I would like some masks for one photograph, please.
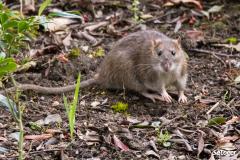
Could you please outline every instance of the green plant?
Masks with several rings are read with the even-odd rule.
[[[66,96],[63,96],[64,104],[67,114],[69,123],[70,134],[72,141],[73,139],[73,135],[74,131],[75,121],[76,108],[78,103],[78,99],[80,87],[80,76],[81,78],[80,73],[77,80],[74,96],[74,97],[73,101],[70,103],[68,103]]]
[[[163,132],[161,129],[161,131],[158,129],[156,129],[157,133],[157,142],[165,147],[171,146],[170,145],[170,143],[168,142],[171,138],[171,136],[168,132],[168,131]]]
[[[139,22],[140,20],[140,16],[141,12],[139,8],[140,3],[139,0],[133,0],[132,5],[130,9],[133,15],[133,19],[135,22]]]
[[[120,102],[115,103],[117,104],[111,106],[111,108],[112,108],[114,112],[122,113],[126,113],[128,109],[128,104]]]
[[[18,150],[18,154],[19,152],[18,158],[19,160],[23,160],[24,158],[24,149],[23,151],[24,143],[24,131],[23,118],[23,114],[25,107],[26,106],[22,103],[21,102],[19,98],[21,94],[19,90],[18,92],[18,88],[17,90],[14,99],[14,103],[7,95],[8,106],[9,104],[9,109],[14,118],[18,125],[19,129],[19,133]],[[16,87],[16,83],[12,76],[11,76],[13,83]]]
[[[38,16],[41,16],[42,13],[46,8],[48,6],[51,4],[52,0],[45,0],[40,6],[38,13]]]
[[[0,11],[1,9],[0,16],[0,52],[2,52],[6,53],[7,57],[11,57],[11,54],[19,53],[21,49],[26,48],[27,44],[28,39],[29,40],[36,35],[38,27],[38,22],[36,18],[34,17],[29,17],[25,18],[21,16],[19,12],[17,11],[10,10],[7,8],[0,2]]]

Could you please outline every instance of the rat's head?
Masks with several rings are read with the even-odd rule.
[[[180,39],[174,40],[176,39],[157,39],[153,41],[153,53],[152,51],[153,56],[152,59],[154,63],[153,64],[155,69],[160,71],[163,72],[170,72],[176,70],[179,66],[184,56],[184,53],[181,47],[180,43]]]

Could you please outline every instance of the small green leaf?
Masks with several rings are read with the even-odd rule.
[[[229,43],[233,44],[237,44],[238,40],[236,37],[230,37],[226,39],[226,42]]]
[[[114,112],[125,113],[126,113],[126,112],[128,109],[128,104],[126,103],[118,102],[114,105],[110,107],[112,108]]]
[[[13,72],[16,70],[17,66],[17,65],[12,58],[9,58],[5,59],[0,59],[0,77],[3,76],[8,73]]]
[[[28,25],[27,21],[22,21],[18,23],[18,32],[20,33],[27,29],[28,29]]]
[[[1,24],[4,24],[8,19],[8,15],[5,13],[1,14],[0,15],[0,20]]]
[[[208,125],[221,125],[225,123],[226,122],[226,118],[222,117],[215,117],[213,118],[208,121]]]
[[[44,10],[45,10],[47,6],[51,4],[52,0],[45,0],[40,6],[38,13],[38,16],[40,16]]]
[[[98,47],[96,51],[93,52],[93,56],[96,57],[103,57],[105,54],[105,52],[103,48],[102,47]]]
[[[6,21],[2,26],[4,30],[11,28],[17,27],[18,23],[17,21],[13,20],[9,21]]]

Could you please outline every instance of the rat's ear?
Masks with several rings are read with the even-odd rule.
[[[156,47],[160,46],[162,42],[162,40],[160,39],[154,39],[153,42],[153,46]]]
[[[174,40],[177,44],[181,44],[181,37],[179,35],[178,38],[175,40]]]

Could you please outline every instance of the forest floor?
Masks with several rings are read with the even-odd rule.
[[[76,114],[75,141],[71,142],[66,112],[63,103],[63,96],[38,94],[31,91],[21,92],[20,102],[25,105],[23,119],[25,135],[38,135],[51,134],[47,139],[24,140],[24,149],[27,159],[41,160],[64,159],[154,159],[168,160],[177,159],[181,160],[208,159],[230,159],[230,152],[233,159],[237,159],[240,148],[240,87],[235,80],[240,74],[240,47],[233,48],[226,40],[232,37],[240,42],[240,4],[236,1],[216,1],[204,2],[202,11],[207,11],[215,5],[214,13],[209,13],[209,18],[197,9],[202,6],[181,4],[168,7],[164,7],[160,4],[151,3],[141,4],[143,22],[133,23],[131,11],[126,7],[132,3],[122,4],[118,6],[104,2],[100,5],[94,4],[96,14],[98,18],[92,19],[88,10],[82,12],[87,23],[83,24],[78,22],[58,32],[43,32],[31,45],[33,52],[41,53],[33,58],[37,65],[24,72],[14,74],[16,81],[23,83],[37,84],[43,86],[64,86],[75,82],[80,71],[82,81],[92,77],[100,63],[116,41],[127,34],[143,29],[155,29],[173,38],[181,37],[183,46],[189,57],[188,71],[189,75],[186,94],[189,101],[185,104],[180,104],[176,101],[177,97],[174,89],[171,95],[176,99],[171,103],[161,102],[154,103],[138,94],[133,92],[123,91],[112,91],[101,89],[96,86],[80,90],[80,99]],[[10,112],[4,108],[0,108],[0,150],[6,149],[4,154],[0,154],[0,159],[16,159],[18,151],[17,141],[14,137],[14,133],[18,134],[18,127]],[[116,113],[111,107],[120,101],[129,105],[126,113]],[[76,4],[73,8],[70,4],[63,4],[59,2],[49,7],[68,10],[79,8]],[[69,53],[79,47],[80,56],[74,58],[66,57],[65,53]],[[82,31],[90,28],[89,34],[91,38],[81,38]],[[228,150],[227,155],[219,155],[222,150]],[[64,94],[71,99],[74,92]],[[102,25],[92,29],[95,24]],[[222,8],[216,8],[224,4]]]

